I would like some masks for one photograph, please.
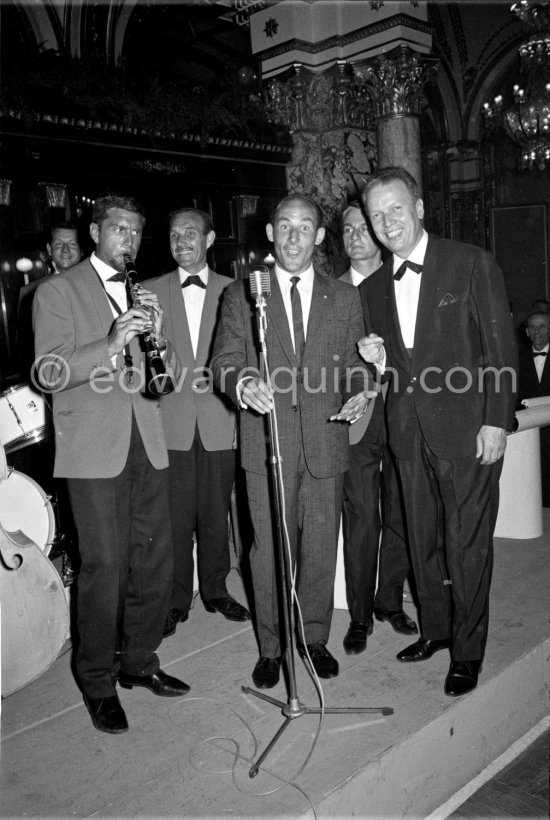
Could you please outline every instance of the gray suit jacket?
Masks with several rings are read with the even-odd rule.
[[[127,460],[133,414],[150,462],[157,469],[167,467],[168,461],[159,403],[157,399],[147,398],[139,389],[139,384],[145,382],[136,374],[136,389],[130,390],[124,385],[123,356],[119,354],[114,368],[108,353],[107,337],[114,320],[110,306],[101,282],[89,260],[85,260],[65,273],[50,277],[37,288],[33,303],[36,357],[45,357],[39,370],[43,389],[52,394],[56,448],[54,475],[71,478],[109,478],[120,474]],[[130,344],[134,367],[141,365],[143,357],[137,337]]]
[[[207,451],[227,450],[234,446],[236,419],[235,406],[214,387],[213,380],[209,366],[212,353],[213,337],[218,322],[221,302],[225,289],[234,280],[220,275],[209,269],[208,284],[205,295],[196,358],[193,352],[186,310],[182,295],[178,269],[165,275],[148,281],[143,284],[157,295],[164,312],[164,332],[172,340],[181,370],[175,391],[161,399],[161,407],[168,450],[188,451],[192,446],[196,425],[198,425],[201,441]]]
[[[314,283],[301,373],[297,372],[296,362],[289,325],[276,275],[271,273],[271,295],[267,303],[267,354],[275,395],[275,403],[282,458],[302,447],[308,469],[314,477],[323,478],[343,472],[349,467],[348,424],[328,421],[330,416],[337,413],[345,400],[357,392],[372,387],[372,376],[357,353],[357,342],[364,333],[364,324],[357,290],[343,283],[316,273]],[[229,286],[225,293],[219,325],[215,341],[212,366],[216,385],[237,403],[236,385],[242,376],[258,373],[260,364],[256,309],[248,294],[247,282],[239,281]],[[241,461],[245,470],[265,474],[268,470],[266,442],[267,418],[247,409],[240,414],[241,446]],[[300,417],[300,435],[296,435],[295,413]]]

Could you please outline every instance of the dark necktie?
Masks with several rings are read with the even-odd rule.
[[[294,333],[295,353],[298,367],[301,367],[303,353],[303,349],[305,345],[305,340],[302,308],[300,295],[297,287],[301,277],[295,276],[290,279],[292,284],[290,294],[291,298],[292,314]]]
[[[107,281],[112,282],[126,282],[126,276],[124,272],[117,272],[116,274],[110,277],[109,277]]]
[[[204,289],[206,289],[206,285],[198,275],[191,275],[186,279],[184,280],[181,286],[182,288],[186,287],[190,285],[195,285]]]
[[[547,355],[547,351],[537,351],[533,350],[532,353],[533,357],[541,356],[546,357]]]
[[[403,276],[407,268],[418,274],[421,274],[423,266],[417,263],[412,262],[409,260],[405,260],[400,266],[394,275],[394,280],[399,281]]]

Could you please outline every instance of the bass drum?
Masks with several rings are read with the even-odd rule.
[[[55,533],[55,522],[53,510],[50,499],[33,479],[26,475],[8,466],[6,477],[0,481],[0,522],[6,534],[18,540],[21,535],[34,544],[47,556],[51,549]]]

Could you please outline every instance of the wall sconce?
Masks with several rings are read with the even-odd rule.
[[[8,179],[0,179],[0,205],[4,205],[9,206],[11,203],[11,190],[12,180]]]
[[[259,197],[258,195],[238,195],[234,197],[237,202],[239,216],[245,217],[255,215],[257,210],[257,205]]]
[[[65,208],[66,190],[67,192],[66,185],[57,183],[40,182],[39,185],[45,188],[48,206],[56,208]]]

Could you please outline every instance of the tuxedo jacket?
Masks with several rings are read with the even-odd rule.
[[[235,437],[236,417],[234,405],[215,388],[209,367],[212,354],[213,338],[219,318],[221,300],[226,287],[234,281],[230,278],[222,276],[209,269],[207,285],[202,312],[196,358],[193,351],[187,315],[181,287],[178,269],[172,272],[144,283],[145,287],[156,293],[164,312],[164,330],[174,346],[181,372],[175,391],[161,399],[161,407],[168,450],[186,451],[191,449],[197,424],[203,446],[208,451],[232,449]]]
[[[540,383],[536,372],[535,361],[532,354],[532,347],[527,350],[520,350],[519,363],[518,407],[524,409],[520,402],[524,399],[547,396],[550,396],[550,364],[548,360],[550,357],[550,351],[546,356]]]
[[[364,445],[365,455],[370,458],[369,442],[379,439],[384,436],[384,413],[383,398],[381,394],[376,400],[370,402],[367,410],[364,415],[357,420],[354,424],[349,426],[349,441],[351,445],[358,445],[363,441]],[[345,282],[355,287],[351,272],[351,267],[344,274],[339,277],[339,281]],[[365,439],[365,434],[368,428],[369,436]]]
[[[357,342],[364,333],[364,324],[359,297],[356,289],[334,279],[315,273],[301,371],[297,369],[289,325],[276,275],[271,272],[271,295],[267,300],[267,325],[266,340],[268,364],[275,396],[275,405],[282,458],[301,448],[309,471],[314,477],[325,478],[346,471],[349,465],[348,427],[346,423],[329,421],[329,417],[337,413],[346,399],[362,390],[371,388],[373,377],[357,353]],[[248,283],[237,281],[225,290],[220,320],[215,341],[212,366],[216,385],[237,404],[237,384],[242,376],[259,374],[260,363],[256,308],[248,293]],[[248,471],[265,474],[268,470],[266,442],[267,438],[267,417],[245,409],[240,414],[241,465]],[[296,413],[301,423],[296,425]]]
[[[397,458],[409,458],[411,453],[411,434],[416,417],[428,446],[440,458],[458,458],[475,454],[477,433],[483,424],[511,430],[514,418],[517,360],[517,345],[502,274],[493,257],[480,248],[429,235],[422,275],[412,357],[407,352],[401,334],[396,305],[393,275],[393,257],[389,257],[380,269],[359,286],[368,332],[375,332],[384,339],[390,381],[386,399],[390,444]]]
[[[167,467],[168,461],[159,403],[157,399],[146,397],[139,387],[145,383],[137,372],[132,390],[125,387],[123,354],[118,354],[114,366],[108,354],[107,337],[114,321],[111,307],[99,277],[88,259],[65,272],[44,280],[36,290],[33,302],[33,313],[36,358],[45,357],[39,369],[42,387],[52,395],[55,436],[55,456],[54,475],[69,478],[110,478],[121,474],[127,459],[133,415],[137,424],[149,460],[156,469]],[[135,337],[129,345],[136,370],[143,362],[139,340]]]

